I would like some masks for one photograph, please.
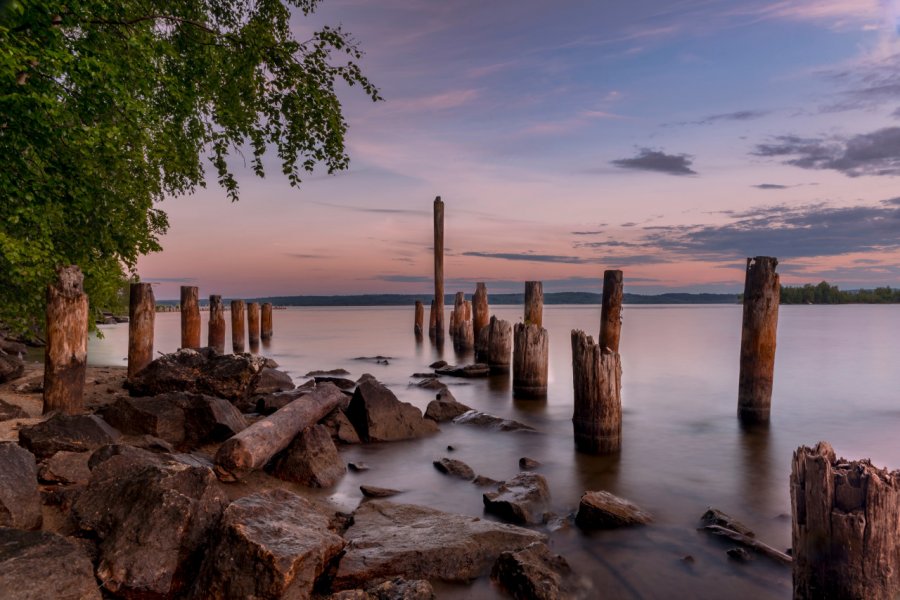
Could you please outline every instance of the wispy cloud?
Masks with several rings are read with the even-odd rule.
[[[620,168],[645,171],[656,172],[681,176],[698,174],[691,167],[693,163],[693,156],[686,154],[668,154],[662,151],[642,148],[636,157],[613,160],[611,164]]]
[[[288,252],[283,254],[291,258],[315,260],[333,258],[333,256],[326,255],[322,254],[302,253],[294,253]]]
[[[149,277],[142,281],[148,282],[152,284],[167,283],[194,283],[198,281],[198,277]]]
[[[411,112],[426,112],[440,111],[458,108],[471,103],[479,96],[479,91],[475,89],[459,89],[426,96],[402,98],[392,100],[388,97],[384,106],[389,109],[406,113]]]
[[[787,189],[792,186],[778,184],[762,183],[763,184],[758,184],[751,186],[761,190],[780,190]]]
[[[528,252],[514,253],[497,253],[474,251],[468,251],[460,254],[464,256],[498,259],[513,261],[540,262],[547,263],[586,264],[596,262],[596,260],[582,257],[572,256],[540,254]]]
[[[869,175],[887,176],[900,175],[900,127],[890,127],[850,137],[806,138],[790,135],[777,137],[772,143],[758,144],[753,155],[764,157],[788,157],[783,163],[807,169],[838,171],[850,177]]]
[[[710,125],[721,122],[742,122],[756,120],[764,117],[770,115],[772,111],[766,110],[743,110],[726,113],[712,114],[693,121],[683,121],[675,124],[678,125]]]
[[[319,201],[314,201],[310,200],[309,202],[320,205],[338,209],[356,212],[380,214],[413,215],[428,215],[432,214],[430,210],[419,209],[382,208],[337,204],[329,202]]]

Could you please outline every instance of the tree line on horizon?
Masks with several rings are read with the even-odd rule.
[[[889,286],[879,287],[872,289],[840,290],[838,286],[823,281],[815,285],[809,283],[802,286],[781,286],[781,304],[877,304],[900,303],[900,289],[894,289]]]

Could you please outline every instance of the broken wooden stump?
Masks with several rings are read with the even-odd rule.
[[[84,411],[84,400],[83,396],[86,372],[89,301],[83,290],[83,275],[78,266],[57,267],[57,280],[47,286],[45,367],[43,390],[43,414],[57,411],[67,414],[77,414]]]
[[[435,289],[433,313],[434,313],[435,335],[435,340],[443,340],[445,331],[444,326],[444,275],[443,270],[444,248],[444,204],[439,196],[434,199],[433,209],[434,223],[434,281]]]
[[[273,308],[271,303],[266,302],[261,304],[261,339],[265,342],[270,340],[273,336],[273,314],[272,312]]]
[[[482,337],[482,332],[488,327],[490,318],[489,309],[488,296],[485,282],[478,282],[472,300],[472,317],[473,333],[475,341],[476,361],[486,362],[487,350],[487,336]]]
[[[224,311],[224,306],[220,295],[211,295],[209,298],[209,315],[208,338],[208,346],[212,348],[219,354],[224,354],[225,350],[226,325]]]
[[[607,348],[613,352],[618,353],[622,319],[623,281],[623,274],[621,270],[605,270],[602,295],[601,324],[598,341],[601,348]]]
[[[129,326],[127,372],[127,378],[130,379],[153,360],[154,331],[155,313],[155,301],[151,283],[131,283],[130,287],[129,304]]]
[[[573,330],[571,335],[574,394],[573,424],[576,448],[583,453],[606,454],[618,452],[621,447],[622,414],[621,403],[621,360],[619,354],[594,343],[592,337],[579,330]]]
[[[743,315],[740,362],[738,414],[741,421],[747,423],[769,423],[775,358],[777,325],[780,296],[779,276],[775,271],[778,262],[777,258],[760,256],[747,259],[743,306]]]
[[[424,306],[422,302],[416,299],[415,305],[414,326],[414,334],[417,339],[421,338],[423,336],[424,314]]]
[[[486,361],[489,366],[491,373],[500,374],[509,372],[512,347],[512,326],[508,321],[497,319],[496,316],[492,316],[486,329],[487,333],[487,356]]]
[[[247,302],[247,323],[249,344],[252,352],[254,346],[258,347],[260,339],[260,310],[259,303],[253,302]]]
[[[549,350],[549,338],[547,330],[542,327],[543,292],[541,282],[532,281],[525,283],[524,323],[517,323],[514,328],[513,349],[513,396],[519,398],[545,398],[547,393]]]
[[[470,350],[474,347],[474,337],[472,317],[472,307],[470,302],[465,299],[464,292],[457,292],[455,298],[454,308],[451,313],[450,326],[450,331],[454,349],[458,352],[464,352]]]
[[[245,302],[242,300],[231,300],[231,307],[232,337],[232,343],[233,353],[243,353],[245,350]]]
[[[201,323],[198,290],[197,286],[180,286],[180,293],[181,338],[181,348],[199,349],[201,346]]]

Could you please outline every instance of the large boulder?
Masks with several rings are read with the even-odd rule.
[[[652,516],[631,502],[604,491],[588,491],[582,496],[576,516],[576,524],[583,529],[589,530],[596,529],[609,529],[627,526],[646,524],[652,522]]]
[[[569,564],[562,556],[553,554],[545,543],[534,543],[522,550],[515,552],[504,552],[498,558],[491,571],[491,578],[502,586],[516,600],[558,600],[562,598],[589,597],[586,590],[576,582]]]
[[[3,353],[5,352],[0,351],[0,383],[5,383],[21,377],[24,372],[24,361],[16,355]]]
[[[544,522],[544,515],[549,507],[550,493],[546,480],[542,475],[530,472],[522,472],[511,479],[500,483],[496,492],[484,493],[483,498],[485,510],[505,520],[515,523],[525,523],[538,524]]]
[[[39,529],[42,524],[41,499],[38,489],[37,470],[35,458],[30,452],[12,442],[1,442],[0,447],[0,526],[24,529]]]
[[[84,551],[78,544],[54,533],[0,528],[0,596],[10,600],[45,600],[51,598],[55,600],[101,600],[102,596],[94,576],[92,564]]]
[[[276,489],[242,498],[234,502],[226,509],[211,548],[207,553],[196,583],[193,596],[198,599],[242,600],[248,598],[309,598],[316,580],[323,572],[328,564],[343,548],[344,542],[341,537],[329,529],[329,517],[319,513],[306,499],[284,490]]]
[[[289,446],[281,453],[274,458],[273,474],[280,479],[318,488],[333,486],[346,472],[346,468],[328,431],[324,426],[319,424],[309,427],[296,436]]]
[[[348,444],[357,444],[361,442],[359,435],[354,427],[342,409],[338,407],[323,419],[320,422],[328,431],[335,443]]]
[[[153,361],[125,384],[133,396],[153,396],[170,392],[183,392],[208,395],[227,399],[233,403],[247,399],[259,381],[262,370],[269,364],[266,358],[249,354],[218,354],[210,348],[204,348],[200,350],[181,349],[174,353],[164,355]]]
[[[427,407],[424,415],[426,419],[430,419],[439,423],[449,421],[473,409],[457,401],[450,391],[445,388],[437,393],[436,398],[429,403]]]
[[[6,402],[0,399],[0,421],[22,418],[28,418],[30,415],[24,410],[18,406]]]
[[[536,541],[544,541],[545,535],[522,528],[472,517],[447,513],[418,505],[397,504],[384,500],[373,500],[361,504],[354,514],[354,522],[344,534],[348,544],[333,581],[335,590],[365,587],[400,575],[408,579],[434,579],[455,582],[467,582],[474,578],[487,574],[496,558],[504,551],[521,549]]]
[[[177,597],[195,577],[199,561],[226,505],[226,499],[211,469],[188,465],[170,456],[133,449],[109,457],[94,466],[89,484],[79,496],[72,509],[73,522],[84,532],[99,540],[99,557],[96,574],[108,591],[115,596],[130,599]]]
[[[58,414],[45,421],[31,426],[23,427],[19,430],[19,444],[30,451],[41,461],[60,451],[81,452],[92,451],[102,446],[116,442],[122,435],[98,415],[66,415]]]
[[[366,379],[359,384],[346,411],[347,416],[359,434],[362,440],[372,442],[394,441],[420,437],[438,431],[437,425],[433,421],[424,419],[420,410],[411,404],[399,401],[389,389],[375,379]]]

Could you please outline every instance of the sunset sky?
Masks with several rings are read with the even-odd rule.
[[[544,1],[324,0],[315,16],[294,19],[298,40],[323,24],[340,25],[355,35],[365,53],[362,67],[386,99],[374,105],[357,89],[340,89],[348,121],[349,172],[311,175],[299,189],[291,188],[272,159],[267,178],[259,180],[236,158],[242,200],[232,205],[214,182],[193,196],[172,198],[162,203],[172,223],[161,252],[141,259],[138,271],[143,280],[157,282],[156,298],[176,298],[178,285],[199,285],[201,295],[240,296],[430,292],[432,277],[432,201],[437,194],[446,202],[446,292],[474,290],[474,281],[487,281],[489,291],[520,291],[524,280],[543,279],[546,291],[599,290],[603,269],[622,268],[629,292],[700,291],[732,292],[742,288],[744,256],[775,255],[785,284],[828,280],[846,288],[900,283],[900,0],[716,0]]]

